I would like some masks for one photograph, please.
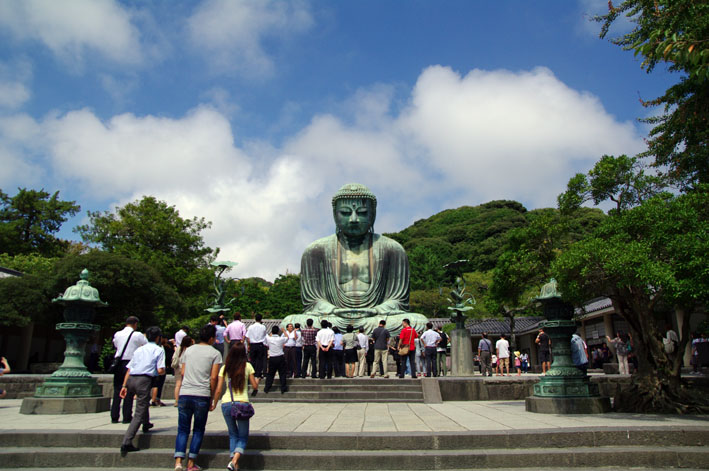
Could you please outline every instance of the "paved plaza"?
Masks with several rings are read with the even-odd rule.
[[[369,403],[254,403],[256,414],[251,421],[251,432],[285,432],[308,433],[343,432],[352,433],[415,432],[453,432],[476,431],[549,430],[568,428],[597,428],[674,427],[709,427],[709,416],[652,415],[617,413],[594,415],[554,415],[525,412],[524,401],[469,401],[465,402],[445,402],[441,404]],[[21,415],[19,411],[22,399],[0,400],[0,429],[5,431],[14,430],[47,430],[124,431],[126,424],[111,424],[108,412],[95,414],[51,415]],[[176,432],[178,408],[172,407],[172,401],[166,401],[167,407],[150,407],[151,419],[157,432]],[[209,414],[207,432],[225,432],[225,424],[219,408]]]

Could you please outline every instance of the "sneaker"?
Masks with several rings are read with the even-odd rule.
[[[236,469],[231,461],[227,464],[226,468],[227,470],[232,471],[236,471]]]

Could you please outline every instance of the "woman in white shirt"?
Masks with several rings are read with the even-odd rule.
[[[284,350],[286,366],[286,373],[288,377],[295,377],[297,373],[296,344],[298,333],[294,328],[293,324],[289,323],[286,328],[287,331],[285,333],[287,340],[284,346]]]

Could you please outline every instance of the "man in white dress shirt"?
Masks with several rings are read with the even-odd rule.
[[[433,324],[429,321],[426,325],[427,329],[420,337],[424,345],[426,372],[425,377],[438,376],[437,365],[437,347],[442,337],[437,332],[433,330]]]
[[[148,343],[138,348],[127,365],[127,370],[119,393],[121,398],[126,398],[129,393],[137,397],[135,413],[124,436],[120,452],[124,455],[128,452],[140,450],[131,443],[142,423],[144,432],[148,432],[152,426],[149,422],[149,402],[153,381],[156,376],[165,374],[165,352],[161,345],[162,337],[161,330],[157,327],[151,327],[146,330]]]
[[[332,376],[333,364],[333,353],[334,333],[327,320],[321,320],[321,328],[316,335],[316,344],[318,348],[319,356],[318,360],[320,368],[319,371],[319,379],[330,379]]]
[[[129,316],[126,320],[126,324],[125,328],[115,333],[113,339],[113,344],[116,349],[115,358],[122,358],[118,368],[114,373],[113,383],[114,391],[110,414],[112,423],[118,423],[121,411],[121,402],[120,391],[122,387],[126,372],[126,367],[136,350],[147,343],[145,336],[141,333],[137,331],[139,320],[136,316]],[[122,414],[123,418],[123,423],[130,423],[132,419],[132,412],[134,395],[130,392],[123,400]]]
[[[261,378],[265,375],[266,357],[267,353],[266,340],[267,335],[266,328],[262,323],[262,314],[256,314],[254,318],[255,322],[247,329],[246,336],[249,352],[249,358],[251,363],[254,368],[255,373],[254,373],[257,378]]]

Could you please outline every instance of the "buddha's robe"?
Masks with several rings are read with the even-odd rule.
[[[304,321],[311,317],[317,324],[321,319],[326,319],[343,330],[349,323],[356,329],[361,326],[368,332],[372,331],[381,319],[387,320],[387,329],[393,332],[399,331],[403,318],[409,318],[413,327],[420,331],[425,325],[426,319],[423,315],[409,312],[409,270],[408,259],[402,246],[392,239],[373,233],[369,247],[368,259],[369,281],[366,290],[345,290],[341,284],[340,267],[346,249],[338,240],[337,235],[332,235],[318,240],[309,245],[302,256],[301,265],[301,295],[304,306],[304,314],[287,317],[284,322],[299,322],[304,325]],[[354,309],[376,309],[376,314],[365,313]],[[352,309],[352,311],[332,313],[333,308]]]

